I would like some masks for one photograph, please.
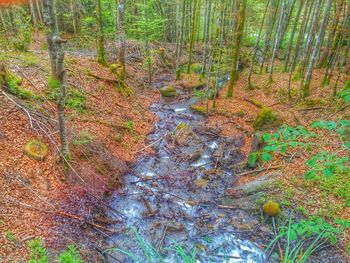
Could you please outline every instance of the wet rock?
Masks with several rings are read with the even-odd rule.
[[[171,86],[168,86],[164,87],[159,90],[162,96],[165,97],[175,97],[177,94],[177,92],[175,88]]]
[[[202,143],[200,139],[193,130],[192,128],[185,123],[180,123],[177,127],[173,133],[173,137],[176,143],[179,147],[180,152],[181,151],[183,159],[187,160],[188,161],[193,162],[199,159],[200,159],[201,156],[203,152],[203,148]]]

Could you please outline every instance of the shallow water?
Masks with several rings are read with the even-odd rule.
[[[196,101],[189,93],[182,93],[179,99],[156,104],[151,107],[151,111],[158,115],[160,120],[155,124],[154,132],[149,137],[149,144],[154,143],[153,147],[155,154],[140,157],[133,169],[125,178],[124,196],[116,192],[111,205],[125,216],[124,222],[113,227],[122,230],[119,234],[112,236],[113,241],[108,245],[117,246],[122,250],[131,252],[141,257],[140,262],[148,262],[143,256],[140,244],[136,241],[134,232],[129,229],[134,226],[140,235],[156,248],[163,248],[162,252],[164,262],[179,262],[176,254],[164,248],[172,248],[179,243],[188,253],[196,247],[197,253],[197,262],[264,262],[264,253],[253,242],[242,239],[233,225],[229,223],[231,218],[238,213],[234,210],[228,210],[218,209],[218,199],[224,195],[227,189],[235,185],[235,177],[230,167],[243,161],[245,156],[239,151],[243,144],[243,138],[230,138],[215,136],[215,130],[210,130],[203,126],[204,117],[190,111],[189,107]],[[194,130],[195,136],[188,143],[177,145],[173,135],[176,128],[180,123],[185,123]],[[134,262],[123,253],[113,252],[113,256],[122,262]],[[164,83],[156,83],[155,88],[161,87]],[[195,184],[202,181],[203,185]]]

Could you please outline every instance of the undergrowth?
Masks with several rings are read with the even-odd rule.
[[[67,94],[66,106],[79,112],[83,112],[87,109],[86,100],[86,96],[83,91],[80,90],[72,87],[68,87]],[[59,95],[60,89],[60,85],[58,81],[51,77],[49,77],[48,82],[49,91],[48,95],[48,99],[55,101],[57,100]]]
[[[50,262],[47,249],[46,248],[42,240],[40,239],[34,239],[29,242],[30,258],[28,262],[29,263],[48,263]],[[60,263],[83,263],[83,261],[79,253],[77,248],[73,245],[69,245],[67,249],[59,254],[57,257],[57,261]]]

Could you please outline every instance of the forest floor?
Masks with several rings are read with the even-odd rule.
[[[107,68],[100,65],[92,58],[77,54],[67,54],[66,59],[69,89],[67,116],[71,145],[72,165],[69,174],[65,176],[59,154],[57,123],[53,120],[56,111],[54,90],[47,85],[50,70],[48,55],[43,44],[45,40],[40,34],[32,45],[30,52],[7,52],[2,55],[9,70],[22,79],[20,88],[38,96],[20,100],[7,93],[0,93],[0,190],[1,194],[0,203],[1,207],[0,220],[0,262],[21,262],[28,257],[28,241],[36,237],[41,237],[52,251],[64,250],[67,244],[78,243],[81,254],[87,254],[83,249],[90,250],[99,248],[99,243],[85,244],[87,248],[81,245],[79,241],[88,239],[89,231],[84,232],[80,229],[105,229],[108,224],[102,209],[104,196],[122,187],[123,181],[122,177],[146,145],[146,135],[152,131],[156,117],[147,110],[150,104],[159,98],[159,93],[147,87],[145,72],[139,63],[127,67],[128,75],[127,81],[129,89],[119,91],[114,82],[115,77]],[[48,154],[44,161],[34,160],[24,155],[23,149],[28,140],[39,138],[48,145]],[[22,111],[24,105],[28,111]],[[93,234],[90,240],[95,240]]]
[[[29,52],[16,53],[8,52],[2,56],[11,71],[23,79],[20,87],[39,95],[19,100],[5,93],[0,93],[0,204],[2,208],[0,215],[0,262],[21,261],[28,258],[28,241],[36,237],[41,237],[52,251],[65,250],[67,243],[77,243],[82,255],[95,255],[91,262],[98,262],[102,258],[96,253],[88,253],[93,249],[98,250],[103,247],[103,233],[108,233],[110,223],[105,211],[109,209],[103,197],[110,196],[116,188],[122,192],[123,176],[140,155],[152,151],[147,142],[147,135],[152,132],[158,118],[149,111],[150,104],[160,100],[159,91],[148,88],[146,72],[138,58],[129,58],[127,83],[130,89],[119,89],[115,78],[109,69],[98,64],[93,59],[82,52],[68,52],[66,60],[70,90],[67,113],[67,118],[69,125],[73,168],[65,177],[58,153],[57,123],[51,119],[55,114],[55,91],[47,85],[50,70],[43,37],[38,35]],[[298,81],[293,82],[293,99],[288,100],[285,92],[288,81],[288,74],[276,73],[272,84],[268,85],[268,75],[254,75],[253,82],[258,86],[253,90],[247,90],[245,71],[235,86],[234,98],[226,99],[226,88],[221,90],[216,101],[216,109],[208,114],[206,122],[210,127],[221,129],[221,136],[244,137],[245,144],[241,150],[249,156],[254,132],[253,123],[265,105],[280,115],[288,125],[301,125],[311,130],[310,124],[317,119],[337,120],[350,118],[350,107],[339,112],[339,103],[332,98],[330,89],[323,89],[321,85],[323,70],[316,70],[313,77],[312,96],[307,102],[300,103],[297,99]],[[349,220],[350,211],[343,199],[334,195],[330,188],[338,185],[321,187],[315,182],[304,181],[304,175],[307,170],[305,162],[312,154],[297,148],[282,155],[276,153],[273,160],[267,164],[262,164],[265,169],[239,176],[239,184],[244,185],[264,176],[272,170],[279,172],[276,181],[267,188],[263,197],[257,203],[257,214],[266,200],[275,200],[280,202],[284,216],[291,211],[306,217],[319,216],[331,222],[335,219]],[[44,161],[33,160],[23,154],[23,146],[32,138],[39,138],[49,146],[49,153]],[[340,146],[331,134],[325,133],[321,140],[335,143],[323,146],[323,150],[338,151]],[[350,233],[347,231],[341,236],[339,248],[344,256]],[[164,72],[158,71],[153,75],[170,74],[174,78],[170,65],[164,65]],[[202,110],[206,103],[202,101],[197,104],[197,110]],[[175,81],[168,83],[178,87],[183,83]],[[136,45],[132,52],[142,53]],[[228,191],[227,195],[236,196],[235,191]],[[96,237],[96,229],[101,232],[101,236]],[[161,69],[162,59],[157,58]],[[344,84],[346,79],[341,79],[340,83]],[[240,166],[240,171],[247,171]],[[23,111],[23,105],[28,111]]]

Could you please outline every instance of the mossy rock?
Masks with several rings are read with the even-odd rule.
[[[205,80],[200,74],[192,73],[190,74],[181,74],[181,86],[186,89],[194,89],[202,87],[206,84],[205,81]]]
[[[258,115],[255,120],[253,124],[253,128],[258,131],[261,130],[267,130],[276,128],[280,127],[283,123],[283,119],[276,114],[272,109],[265,107],[264,107]]]
[[[202,73],[203,66],[201,64],[197,63],[193,63],[192,65],[191,63],[190,70],[192,73]]]
[[[190,108],[193,111],[198,113],[202,115],[207,115],[208,111],[207,113],[207,108],[204,106],[195,105],[191,105]]]
[[[48,149],[45,143],[44,144],[41,140],[35,139],[31,139],[24,147],[24,154],[29,157],[33,159],[38,160],[40,161],[45,160],[46,157],[48,152]]]
[[[266,215],[273,217],[277,216],[281,213],[280,212],[279,204],[275,202],[269,201],[265,203],[263,207],[263,210]]]
[[[165,97],[175,97],[177,94],[177,92],[175,88],[171,86],[168,86],[164,87],[159,90],[162,96]]]
[[[327,100],[322,98],[315,98],[311,99],[310,97],[299,102],[297,106],[301,108],[305,107],[309,107],[326,106],[328,104]]]

